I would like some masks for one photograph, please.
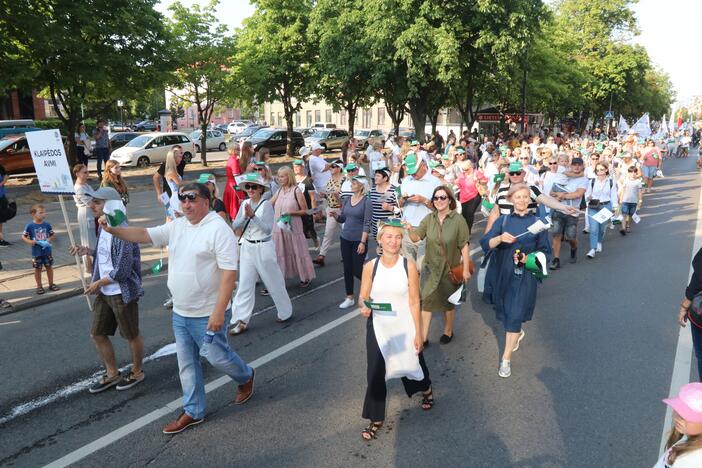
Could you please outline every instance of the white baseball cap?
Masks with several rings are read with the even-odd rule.
[[[318,143],[317,144],[316,142],[311,144],[311,151],[320,150],[324,150],[324,147]]]

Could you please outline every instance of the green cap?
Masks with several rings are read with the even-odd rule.
[[[416,154],[410,151],[405,157],[403,163],[405,166],[409,175],[415,174],[418,170],[420,166],[421,162],[418,158]]]
[[[213,174],[209,173],[201,173],[197,181],[199,183],[204,184],[215,180],[215,176]]]
[[[508,168],[508,172],[520,172],[524,169],[520,161],[515,161],[510,163]]]
[[[293,165],[300,165],[304,164],[304,161],[301,159],[294,159],[293,161]]]
[[[455,151],[457,151],[455,152],[461,154],[465,153],[465,149],[461,146],[458,146]]]
[[[420,144],[418,140],[413,140],[410,142],[410,146],[420,145],[418,144]]]
[[[447,160],[449,159],[449,155],[447,153],[443,153],[445,154],[442,154],[441,159],[443,160]]]
[[[358,166],[354,163],[349,163],[344,167],[344,171],[346,172],[358,169]]]
[[[389,218],[381,221],[381,225],[386,226],[388,226],[400,228],[404,228],[404,226],[399,218]]]
[[[430,160],[428,164],[428,166],[432,169],[437,167],[441,164],[438,161],[434,160]]]

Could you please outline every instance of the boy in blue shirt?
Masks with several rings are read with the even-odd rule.
[[[32,265],[34,269],[34,274],[37,287],[36,293],[40,295],[45,293],[41,279],[42,266],[45,266],[50,290],[57,292],[60,288],[53,283],[53,261],[51,243],[55,236],[54,232],[50,224],[45,222],[46,214],[45,208],[39,204],[35,204],[30,208],[30,212],[33,222],[26,225],[23,233],[22,240],[26,243],[32,246]]]

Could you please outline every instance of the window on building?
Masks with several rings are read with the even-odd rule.
[[[372,109],[363,109],[362,114],[362,127],[365,128],[370,128],[372,125]]]
[[[332,121],[332,109],[326,109],[325,114],[325,122],[327,123],[331,123]]]
[[[345,111],[341,111],[340,114],[340,125],[342,126],[346,126],[347,124],[347,112]]]
[[[377,126],[382,128],[385,124],[385,118],[386,112],[385,107],[378,107],[377,110]]]
[[[298,111],[296,114],[295,112],[295,126],[297,127],[301,127],[301,115]]]
[[[275,121],[276,121],[275,117],[275,113],[271,112],[270,116],[270,120],[269,124],[271,125],[275,125]]]
[[[315,123],[320,122],[321,122],[321,110],[315,110],[314,113],[314,119]]]
[[[313,123],[312,118],[312,112],[311,110],[307,110],[306,113],[306,127],[311,127]]]
[[[283,114],[280,112],[278,112],[277,115],[277,125],[278,127],[282,127],[283,125]]]

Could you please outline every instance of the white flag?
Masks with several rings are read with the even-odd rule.
[[[674,119],[675,111],[671,112],[670,118],[668,124],[669,132],[673,132],[676,128],[676,124]]]
[[[634,133],[637,133],[640,138],[649,138],[652,132],[651,131],[649,117],[648,113],[645,113],[631,128]]]
[[[626,121],[621,114],[620,117],[618,127],[618,131],[620,135],[623,135],[627,133],[630,127],[629,126]]]
[[[669,133],[669,129],[666,121],[665,114],[662,120],[659,133],[662,134],[667,134]]]

